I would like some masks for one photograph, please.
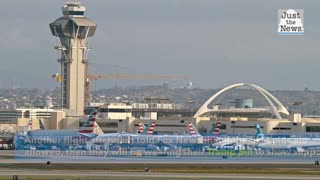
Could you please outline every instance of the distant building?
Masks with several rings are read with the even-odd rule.
[[[29,108],[17,108],[19,109],[7,110],[0,110],[0,122],[3,123],[13,124],[17,123],[17,119],[20,118],[28,118],[32,119],[33,118],[37,118],[50,119],[51,115],[51,112],[53,112],[53,109],[41,109],[35,108],[37,109]]]

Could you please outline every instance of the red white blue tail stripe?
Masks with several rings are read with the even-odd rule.
[[[221,122],[217,122],[216,125],[216,126],[213,132],[213,137],[215,140],[218,136],[221,128]]]
[[[190,135],[195,135],[195,131],[192,125],[192,123],[189,123],[188,125],[189,127]]]
[[[96,120],[96,116],[99,111],[100,108],[98,107],[96,107],[91,113],[88,118],[88,119],[84,125],[85,128],[89,128],[87,129],[86,129],[78,131],[80,133],[92,133],[94,129],[94,127]]]
[[[192,136],[199,136],[200,134],[196,128],[193,123],[190,122],[188,125],[191,137]]]
[[[27,131],[31,131],[32,129],[32,120],[29,120],[28,124],[27,125]]]
[[[139,133],[142,133],[145,129],[145,128],[144,124],[141,122],[140,121],[138,125],[139,129]]]
[[[154,122],[153,122],[147,132],[147,135],[152,135],[154,131],[156,123]]]

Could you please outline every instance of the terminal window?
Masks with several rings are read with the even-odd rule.
[[[285,127],[274,127],[273,130],[291,130],[291,128]]]
[[[306,126],[306,132],[320,132],[320,126]]]

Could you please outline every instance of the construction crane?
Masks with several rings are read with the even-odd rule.
[[[62,76],[57,73],[53,75],[52,74],[52,78],[54,78],[58,81],[57,82],[61,83],[62,79]]]
[[[188,76],[182,75],[164,75],[144,74],[121,74],[119,71],[119,66],[114,67],[116,68],[116,69],[114,74],[90,74],[90,67],[89,63],[86,63],[85,70],[85,78],[86,82],[85,83],[85,105],[89,105],[89,103],[91,99],[91,83],[93,80],[108,79],[117,79],[115,80],[124,79],[139,80],[146,79],[151,80],[178,79],[188,79]],[[61,83],[61,77],[62,76],[57,73],[52,76],[52,78],[56,78],[57,82]]]
[[[115,80],[123,79],[140,80],[144,79],[145,80],[155,80],[174,79],[188,79],[188,76],[182,75],[164,75],[144,74],[121,74],[119,71],[120,66],[115,66],[115,73],[113,74],[99,74],[93,75],[95,74],[90,74],[89,63],[87,63],[86,66],[86,74],[85,93],[85,104],[88,105],[91,99],[91,81],[95,80],[106,79],[117,79]]]

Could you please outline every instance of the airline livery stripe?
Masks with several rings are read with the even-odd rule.
[[[92,130],[81,130],[78,132],[83,133],[92,133],[94,131]]]
[[[87,121],[85,122],[84,127],[89,128],[91,129],[81,130],[77,132],[84,133],[92,133],[93,131],[93,129],[95,125],[96,120],[96,116],[99,111],[99,107],[96,107],[91,113],[88,117]]]
[[[217,138],[221,127],[221,123],[219,121],[216,125],[216,127],[213,133],[213,138],[216,139]]]
[[[191,122],[190,124],[189,122],[188,127],[189,125],[189,130],[191,135],[195,135],[196,132]]]

